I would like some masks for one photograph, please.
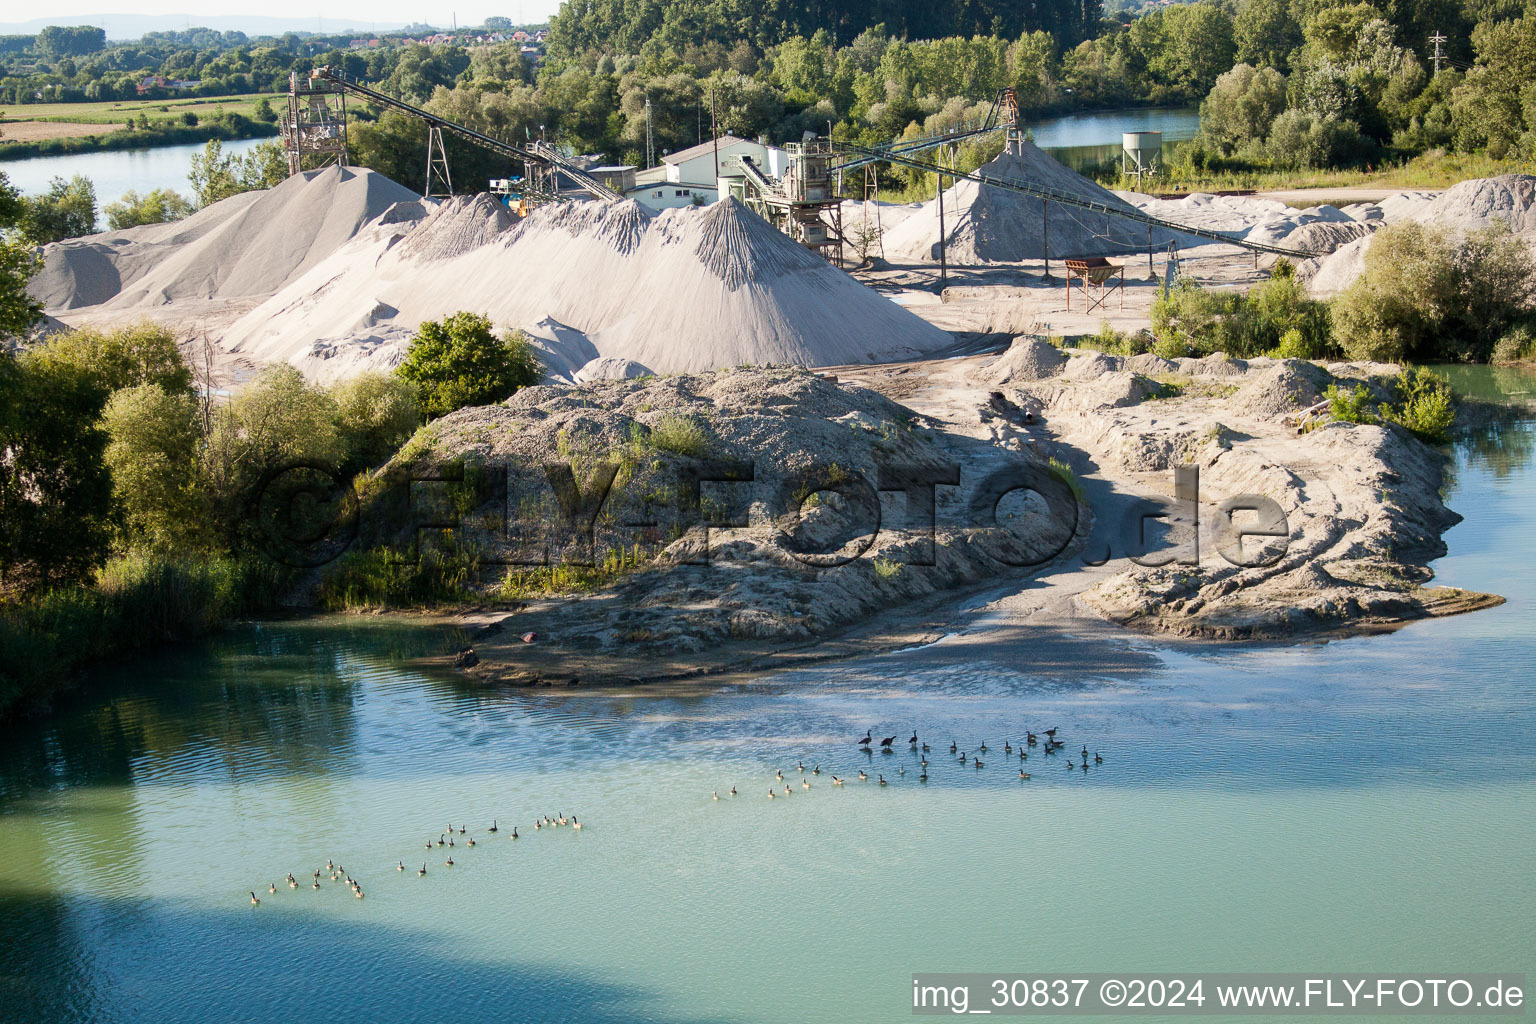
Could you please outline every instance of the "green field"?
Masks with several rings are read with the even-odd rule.
[[[131,100],[71,103],[14,104],[0,108],[0,123],[26,121],[51,121],[102,124],[120,124],[129,117],[137,117],[141,112],[153,120],[158,116],[191,112],[199,115],[212,114],[222,109],[254,117],[256,105],[264,97],[277,109],[286,96],[279,94],[244,94],[224,97],[191,97],[161,100]]]

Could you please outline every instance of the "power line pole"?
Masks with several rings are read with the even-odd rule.
[[[647,169],[654,167],[654,151],[651,102],[647,91],[646,98],[646,165]]]
[[[1447,41],[1447,37],[1437,31],[1436,34],[1430,37],[1429,41],[1434,44],[1434,52],[1432,58],[1435,76],[1440,73],[1444,58],[1442,52],[1441,45]]]

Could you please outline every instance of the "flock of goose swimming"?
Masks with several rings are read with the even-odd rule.
[[[1066,747],[1066,742],[1057,738],[1058,728],[1053,727],[1039,734],[1026,730],[1026,739],[1017,743],[1005,739],[1002,755],[1007,765],[1016,753],[1019,765],[1017,778],[1021,781],[1029,780],[1033,774],[1024,767],[1032,749],[1044,756],[1053,756]],[[981,770],[987,765],[981,755],[993,752],[984,739],[972,751],[962,750],[952,739],[948,751],[959,765]],[[875,748],[883,755],[893,755],[897,736],[887,736],[876,743],[870,729],[856,741],[857,748],[872,762]],[[928,782],[930,744],[921,742],[915,730],[908,741],[909,751],[920,753],[918,782]],[[767,799],[793,796],[794,788],[786,781],[782,768],[775,771],[775,783],[767,789]],[[1090,767],[1090,752],[1085,743],[1076,762],[1070,752],[1064,757],[1067,771],[1080,770],[1086,773]],[[809,771],[801,760],[797,765],[802,791],[814,788],[810,776],[819,777],[824,771],[818,762]],[[888,787],[891,783],[882,772],[876,772],[876,785]],[[870,773],[861,767],[856,774],[859,782],[870,782]],[[1104,760],[1097,750],[1091,753],[1093,766],[1104,765]],[[834,774],[829,777],[833,786],[842,787],[846,780]],[[903,763],[897,767],[897,777],[904,777],[908,773]],[[734,784],[726,794],[732,798],[740,795]],[[714,800],[722,799],[718,789],[711,793]],[[777,788],[781,782],[783,786],[782,795]],[[1039,747],[1043,735],[1044,747]]]
[[[450,822],[434,841],[429,839],[424,848],[431,854],[443,849],[448,849],[444,866],[450,868],[455,865],[453,851],[457,844],[456,837],[462,838],[465,849],[473,848],[478,845],[476,838],[468,833],[466,825],[453,826]],[[321,876],[326,873],[333,884],[345,881],[356,899],[364,899],[364,893],[360,884],[344,867],[328,859],[324,868],[317,868],[312,874],[311,890],[319,891],[322,887]],[[558,813],[553,816],[546,815],[536,819],[533,826],[535,832],[550,828],[570,827],[574,831],[582,831],[583,825],[575,816]],[[300,883],[290,871],[284,880],[288,888],[298,890]],[[250,893],[250,903],[252,907],[260,906],[261,900],[253,889]],[[424,861],[415,872],[419,878],[428,874],[428,864]],[[507,837],[513,841],[521,838],[518,827],[514,825]],[[492,835],[500,832],[498,820],[494,820],[486,831]],[[397,872],[404,873],[409,870],[403,860],[397,860]],[[269,885],[268,894],[276,894],[280,890],[277,882]]]
[[[1044,757],[1053,757],[1067,745],[1057,737],[1058,728],[1050,728],[1039,734],[1027,730],[1023,741],[1005,740],[1002,756],[1009,765],[1016,754],[1019,765],[1018,780],[1029,780],[1032,773],[1025,768],[1032,750]],[[480,843],[463,825],[448,825],[435,839],[426,841],[425,848],[432,855],[446,850],[445,868],[454,867],[454,853],[461,841],[467,851]],[[328,859],[324,867],[312,871],[310,889],[321,890],[323,874],[333,883],[345,882],[356,899],[365,898],[361,883],[342,866]],[[993,752],[983,739],[973,750],[963,750],[952,740],[948,752],[958,766],[981,770],[988,764],[981,756]],[[889,736],[875,742],[871,729],[855,742],[857,747],[870,761],[868,767],[872,770],[875,749],[882,755],[893,755],[897,736]],[[928,782],[931,747],[913,732],[907,744],[910,751],[918,754],[919,782]],[[568,827],[577,832],[584,827],[575,815],[556,814],[535,819],[533,830]],[[794,791],[781,768],[775,771],[775,783],[766,790],[768,799],[793,796]],[[1077,756],[1069,753],[1063,758],[1067,771],[1089,771],[1091,753],[1085,744]],[[801,760],[797,765],[801,791],[813,789],[812,778],[824,774],[819,762],[808,770]],[[299,889],[300,881],[290,872],[283,879],[289,889]],[[870,772],[861,767],[857,773],[858,782],[870,782]],[[882,772],[875,771],[877,786],[892,784]],[[841,788],[846,780],[836,774],[830,776],[831,785]],[[1091,755],[1093,766],[1102,765],[1105,761],[1096,750]],[[251,906],[260,906],[261,898],[254,889],[250,893]],[[426,860],[415,872],[419,878],[429,873]],[[495,819],[486,831],[493,836],[501,831]],[[514,841],[521,837],[517,825],[506,836]],[[403,860],[397,860],[397,873],[410,870]],[[904,763],[895,770],[899,779],[908,773]],[[268,885],[268,894],[279,893],[279,883]],[[734,785],[728,791],[729,798],[739,796]],[[717,789],[712,794],[714,801],[722,798]]]

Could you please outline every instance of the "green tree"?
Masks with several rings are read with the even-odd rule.
[[[40,260],[35,248],[16,232],[0,230],[0,342],[24,338],[29,335],[41,317],[41,305],[27,293],[27,285],[40,266]],[[25,210],[19,192],[11,185],[7,176],[0,172],[0,229],[16,227]]]
[[[1234,22],[1234,37],[1237,47],[1237,60],[1259,67],[1267,66],[1284,72],[1288,67],[1290,54],[1304,43],[1302,28],[1293,15],[1291,0],[1244,0],[1238,6]]]
[[[179,193],[171,189],[156,189],[142,195],[130,189],[117,201],[106,204],[103,211],[107,218],[109,228],[115,231],[141,225],[167,222],[181,219],[193,212],[193,205]]]
[[[109,399],[101,419],[109,439],[104,455],[111,477],[129,548],[160,553],[184,553],[202,546],[207,521],[200,465],[202,441],[201,410],[195,396],[187,391],[168,392],[157,384],[141,384],[118,391]]]
[[[422,416],[418,406],[415,386],[400,377],[369,371],[337,384],[330,391],[337,408],[338,423],[349,464],[360,467],[379,464],[389,458],[421,426]]]
[[[429,417],[441,416],[465,406],[484,405],[503,401],[520,388],[536,383],[544,373],[525,336],[519,330],[506,337],[498,337],[489,319],[469,312],[458,312],[439,322],[427,322],[420,327],[402,364],[395,370],[396,374],[416,387],[420,406]]]
[[[107,394],[142,385],[155,385],[170,393],[190,392],[193,378],[169,329],[147,320],[114,328],[83,327],[57,334],[29,352],[29,358],[36,363],[73,369],[93,378]]]
[[[90,180],[79,174],[66,181],[60,177],[51,178],[48,191],[38,196],[22,196],[23,211],[18,225],[23,233],[35,243],[44,244],[95,232],[96,206],[94,187]]]
[[[1364,273],[1333,302],[1333,317],[1340,344],[1351,358],[1382,360],[1488,360],[1499,337],[1512,325],[1536,309],[1536,261],[1522,241],[1505,227],[1474,231],[1458,239],[1436,228],[1410,221],[1389,226],[1376,233],[1366,251]]]
[[[1271,67],[1255,68],[1247,64],[1239,64],[1219,77],[1200,109],[1200,133],[1210,141],[1227,152],[1264,141],[1267,137],[1274,120],[1285,109],[1285,83],[1280,73]]]
[[[288,175],[287,159],[282,146],[274,140],[268,140],[256,145],[243,156],[224,155],[219,139],[207,141],[203,152],[191,158],[188,179],[200,208],[244,192],[275,187],[283,182]]]
[[[85,581],[106,559],[114,526],[111,476],[102,458],[108,435],[97,424],[107,393],[93,376],[78,368],[0,353],[0,451],[6,454],[0,461],[0,602],[20,598],[54,586]]]

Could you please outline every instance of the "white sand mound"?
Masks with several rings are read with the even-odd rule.
[[[1286,359],[1248,376],[1228,401],[1229,406],[1255,418],[1272,419],[1309,407],[1320,400],[1323,392],[1333,379],[1328,371],[1314,363],[1302,360]]]
[[[1067,361],[1067,357],[1057,348],[1033,336],[1022,336],[1015,339],[1007,350],[994,361],[988,364],[977,373],[978,379],[995,385],[1042,380],[1056,376]]]
[[[1157,374],[1174,372],[1177,368],[1174,363],[1159,356],[1152,352],[1142,352],[1125,360],[1123,370],[1149,376]]]
[[[366,168],[332,167],[295,176],[273,189],[240,194],[209,206],[183,221],[87,236],[45,247],[43,271],[33,280],[30,292],[50,309],[74,309],[101,304],[114,309],[158,306],[182,300],[266,297],[314,266],[394,204],[416,201],[417,194]]]
[[[829,365],[914,358],[951,345],[950,336],[838,271],[732,199],[707,207],[674,209],[653,216],[632,202],[617,204],[578,203],[540,209],[509,228],[500,228],[502,212],[468,201],[447,205],[419,222],[370,228],[233,325],[224,338],[231,350],[262,362],[289,362],[320,379],[334,376],[325,359],[350,343],[377,348],[403,344],[421,323],[463,310],[484,314],[502,326],[527,326],[553,375],[569,377],[596,356],[631,361],[655,373],[678,373],[745,364]],[[388,321],[368,323],[368,316],[382,305],[394,310]]]
[[[573,381],[579,384],[605,380],[618,380],[652,376],[652,372],[646,367],[634,361],[612,357],[600,357],[589,362],[580,368],[573,376]]]
[[[1090,381],[1110,373],[1117,373],[1121,370],[1122,358],[1095,351],[1090,351],[1085,354],[1073,355],[1064,373],[1065,378],[1076,381]]]
[[[1420,193],[1405,193],[1385,199],[1379,206],[1386,222],[1413,221],[1438,226],[1459,234],[1503,224],[1536,250],[1536,176],[1511,174],[1496,177],[1463,181],[1436,196]],[[1364,272],[1365,256],[1372,237],[1368,236],[1344,245],[1322,260],[1309,262],[1299,269],[1313,297],[1326,298],[1345,290]]]
[[[1043,200],[961,179],[944,192],[946,259],[962,264],[1023,261],[1046,256]],[[1048,211],[1049,254],[1054,258],[1145,252],[1149,240],[1146,225],[1053,202]],[[1018,154],[1005,152],[979,170],[986,175],[1052,188],[1133,213],[1131,204],[1068,168],[1026,141]],[[938,201],[930,201],[884,233],[886,255],[893,260],[936,262],[935,247],[939,238]],[[1190,236],[1154,229],[1151,240],[1160,246],[1177,237],[1182,247],[1201,243]]]

